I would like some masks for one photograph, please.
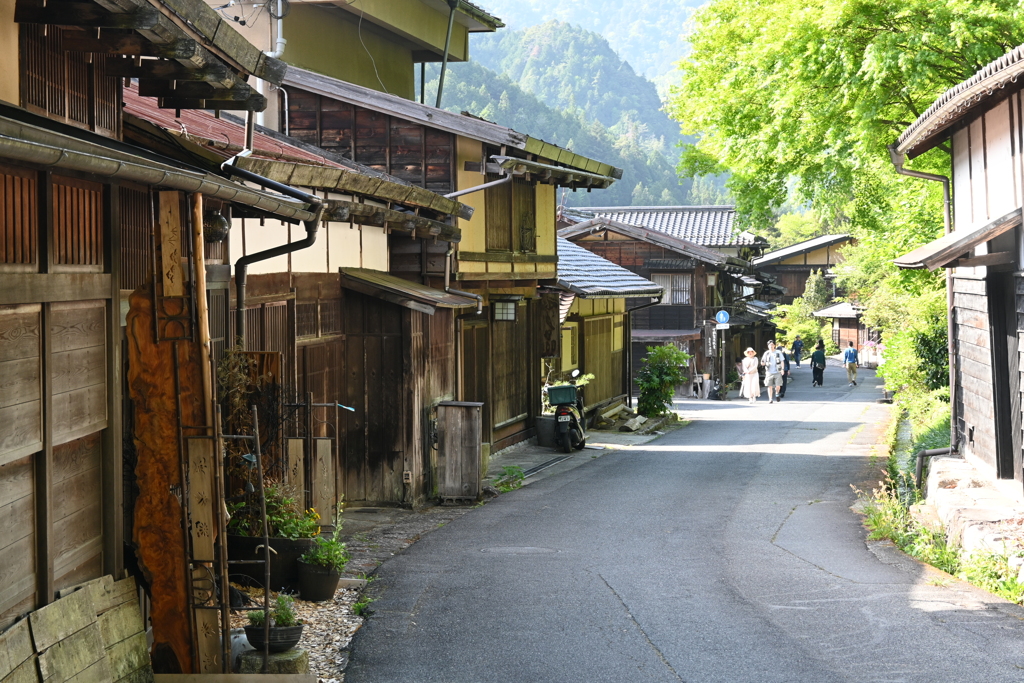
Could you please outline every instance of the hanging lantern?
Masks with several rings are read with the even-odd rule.
[[[216,210],[212,210],[204,213],[203,227],[204,231],[204,241],[211,243],[216,243],[223,242],[227,237],[229,233],[231,225],[229,219]]]

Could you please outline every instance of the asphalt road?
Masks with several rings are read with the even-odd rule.
[[[859,388],[848,388],[838,367],[826,370],[826,388],[810,388],[810,369],[803,367],[783,403],[686,402],[696,421],[645,446],[614,452],[502,496],[430,534],[380,567],[371,589],[379,597],[367,622],[354,639],[346,683],[390,683],[776,681],[1024,681],[1024,610],[913,561],[886,544],[866,541],[850,486],[873,476],[868,458],[888,409],[873,402],[881,394],[870,372]]]

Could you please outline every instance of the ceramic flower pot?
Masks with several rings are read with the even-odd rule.
[[[317,602],[329,600],[333,598],[337,589],[340,578],[340,572],[323,566],[305,563],[300,560],[298,564],[299,591],[302,600]]]
[[[303,624],[286,627],[272,626],[269,630],[269,652],[273,653],[286,651],[294,647],[301,639]],[[260,651],[264,650],[264,626],[246,625],[244,629],[249,643],[255,650]]]

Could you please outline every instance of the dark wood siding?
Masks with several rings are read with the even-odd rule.
[[[68,178],[53,178],[52,234],[53,264],[63,266],[91,266],[98,270],[103,270],[104,241],[103,236],[103,186],[97,183]]]
[[[147,189],[138,189],[122,186],[119,195],[121,226],[120,224],[120,240],[121,248],[120,257],[121,289],[135,290],[144,284],[153,268],[152,237],[154,225],[152,197]]]
[[[374,111],[298,89],[290,89],[288,103],[288,129],[291,136],[425,188],[441,193],[452,192],[453,186],[454,135]]]
[[[982,279],[953,278],[955,317],[954,332],[958,357],[956,373],[956,381],[959,389],[958,400],[962,402],[958,415],[958,430],[963,446],[995,471],[997,466],[992,386],[993,382],[990,331],[988,319],[988,303],[986,284]]]

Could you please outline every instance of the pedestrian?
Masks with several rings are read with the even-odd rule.
[[[849,386],[857,386],[857,369],[859,364],[858,351],[851,340],[848,347],[844,352],[844,363],[846,367],[849,382]]]
[[[815,348],[810,357],[812,369],[812,386],[821,387],[823,382],[823,372],[825,368],[825,346],[823,340],[819,340]]]
[[[755,403],[761,392],[758,373],[758,363],[756,351],[752,348],[747,348],[745,352],[745,357],[741,362],[741,376],[742,380],[740,393],[742,397],[746,397],[751,404]]]
[[[774,340],[769,340],[767,344],[767,350],[763,355],[761,359],[761,365],[765,367],[765,378],[764,383],[767,388],[769,403],[776,402],[778,393],[782,383],[782,374],[784,367],[784,358],[782,353],[777,350]]]
[[[792,351],[793,359],[797,367],[800,367],[802,352],[804,347],[804,343],[798,334],[792,344]]]
[[[781,388],[777,398],[780,399],[785,396],[789,375],[790,377],[790,356],[784,345],[779,345],[778,350],[783,356],[783,367]]]

